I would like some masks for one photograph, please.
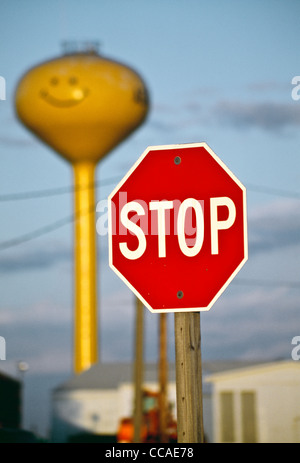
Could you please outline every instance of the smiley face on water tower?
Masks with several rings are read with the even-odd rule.
[[[57,152],[72,163],[85,161],[95,163],[99,160],[132,132],[143,122],[148,112],[148,103],[147,90],[143,81],[139,75],[130,68],[117,62],[104,58],[95,53],[74,53],[45,62],[29,70],[21,79],[16,90],[16,110],[18,116],[25,126]]]
[[[40,96],[49,104],[59,108],[69,108],[80,103],[87,97],[89,93],[89,89],[81,87],[77,77],[73,76],[67,77],[62,78],[57,76],[53,76],[50,80],[48,86],[43,87],[40,92]]]

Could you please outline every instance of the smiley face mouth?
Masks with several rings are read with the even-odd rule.
[[[71,107],[77,105],[83,101],[88,95],[90,90],[86,89],[80,89],[76,90],[73,94],[73,98],[65,99],[59,99],[50,94],[47,90],[43,89],[40,91],[40,95],[42,99],[53,106],[61,108],[66,108]]]

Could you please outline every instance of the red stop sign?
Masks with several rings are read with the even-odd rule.
[[[204,143],[198,144],[157,146],[148,147],[108,198],[109,220],[109,263],[111,267],[152,312],[201,311],[210,309],[213,304],[247,260],[246,189],[209,147]]]

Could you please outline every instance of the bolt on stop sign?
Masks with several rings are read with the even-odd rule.
[[[197,144],[153,146],[148,147],[108,198],[109,222],[109,265],[131,289],[151,312],[208,311],[248,259],[246,204],[246,189],[234,175],[205,143]]]

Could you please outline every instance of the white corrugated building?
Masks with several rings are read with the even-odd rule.
[[[233,369],[213,374],[205,380],[213,384],[213,414],[214,442],[291,443],[300,443],[300,362],[294,361],[279,361]]]

